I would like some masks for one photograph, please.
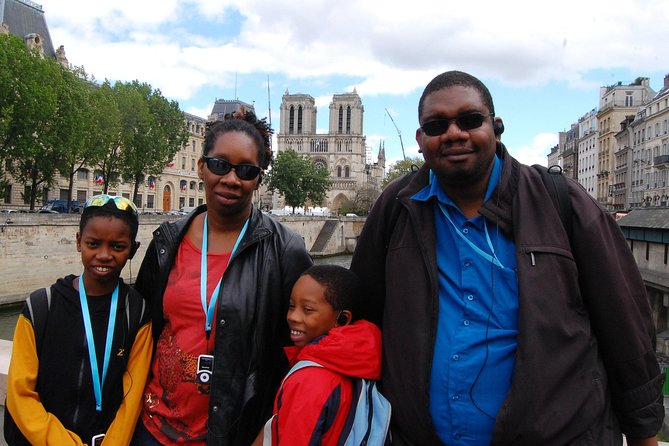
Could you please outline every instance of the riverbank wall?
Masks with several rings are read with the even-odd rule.
[[[76,237],[79,219],[79,215],[53,214],[20,214],[1,214],[0,221],[0,304],[19,302],[25,299],[32,290],[51,284],[58,278],[68,274],[79,274],[82,268],[80,256],[76,249]],[[302,236],[306,247],[314,257],[329,256],[353,252],[357,240],[366,219],[362,217],[321,217],[301,216],[272,216]],[[141,243],[135,258],[127,263],[121,275],[128,282],[134,281],[152,236],[152,232],[165,220],[177,220],[180,216],[154,215],[141,215],[137,240]]]

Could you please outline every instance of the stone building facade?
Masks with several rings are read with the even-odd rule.
[[[383,147],[379,148],[377,162],[372,162],[366,144],[366,140],[363,130],[364,108],[360,97],[355,90],[350,93],[334,94],[329,107],[328,132],[324,133],[317,133],[317,109],[314,98],[307,94],[290,94],[287,90],[282,98],[280,110],[280,125],[277,137],[277,153],[291,148],[300,155],[307,156],[315,165],[327,168],[330,173],[331,187],[322,206],[335,210],[339,209],[344,201],[355,202],[358,194],[365,190],[380,191],[380,187],[385,171],[385,151]],[[282,200],[275,195],[273,204],[275,208],[283,206]]]

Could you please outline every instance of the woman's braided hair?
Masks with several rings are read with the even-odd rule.
[[[259,165],[264,171],[268,168],[272,161],[273,154],[271,148],[271,138],[273,131],[267,122],[266,118],[258,119],[253,111],[241,107],[238,111],[225,114],[223,121],[207,122],[206,127],[205,138],[203,150],[203,155],[208,155],[213,148],[219,136],[226,133],[236,131],[245,133],[255,142],[258,149],[258,157]]]

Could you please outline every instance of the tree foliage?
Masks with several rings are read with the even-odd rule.
[[[400,160],[391,165],[382,183],[382,188],[385,188],[389,183],[395,179],[400,177],[412,171],[416,167],[420,168],[424,162],[423,157],[417,156],[415,157],[407,157],[406,159]]]
[[[159,90],[139,81],[111,84],[107,81],[100,85],[88,78],[83,68],[68,69],[53,59],[41,57],[27,48],[21,39],[12,35],[0,35],[0,157],[4,162],[0,168],[0,181],[7,181],[6,173],[25,186],[32,209],[42,188],[50,186],[58,172],[70,180],[68,203],[72,197],[74,174],[85,166],[98,167],[104,180],[104,192],[121,180],[133,182],[135,196],[141,183],[147,175],[157,176],[187,140],[188,135],[178,103],[164,98]]]
[[[63,142],[63,135],[59,127],[69,120],[67,101],[68,79],[64,72],[64,68],[53,59],[41,58],[26,47],[20,39],[11,35],[0,35],[0,108],[0,156],[11,161],[4,166],[20,183],[26,186],[29,196],[23,197],[30,202],[30,208],[34,209],[39,189],[53,182],[59,162],[62,158]]]
[[[168,101],[158,89],[154,89],[148,84],[134,81],[129,83],[116,83],[114,88],[117,93],[119,106],[122,118],[121,143],[122,149],[121,154],[122,162],[119,172],[125,181],[133,183],[133,197],[136,196],[139,186],[143,182],[147,175],[159,175],[181,147],[187,142],[188,135],[184,122],[184,116],[176,101]]]
[[[285,199],[287,205],[293,207],[293,213],[295,207],[302,206],[309,201],[315,205],[320,205],[330,187],[329,173],[327,168],[315,166],[308,158],[301,156],[290,148],[278,154],[268,175],[268,189],[273,192],[278,191]]]

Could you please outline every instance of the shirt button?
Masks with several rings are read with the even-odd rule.
[[[459,399],[459,395],[453,395],[452,398],[453,401],[458,401]]]
[[[454,361],[458,361],[460,358],[458,354],[454,354],[452,357],[452,358]]]
[[[213,405],[212,411],[215,413],[217,413],[219,409],[219,407],[215,405],[214,407]]]
[[[466,320],[464,320],[463,323],[463,325],[468,326],[470,325],[470,321]]]
[[[465,228],[461,231],[465,234],[468,234],[469,230],[468,232],[468,228]]]
[[[465,261],[464,264],[465,267],[469,267],[471,263],[469,261]]]
[[[474,299],[474,295],[471,294],[467,296],[467,298],[469,301],[473,301]]]
[[[226,322],[225,319],[221,319],[219,323],[219,326],[222,327],[224,326]]]
[[[160,254],[165,254],[165,249],[163,248],[160,249]]]

